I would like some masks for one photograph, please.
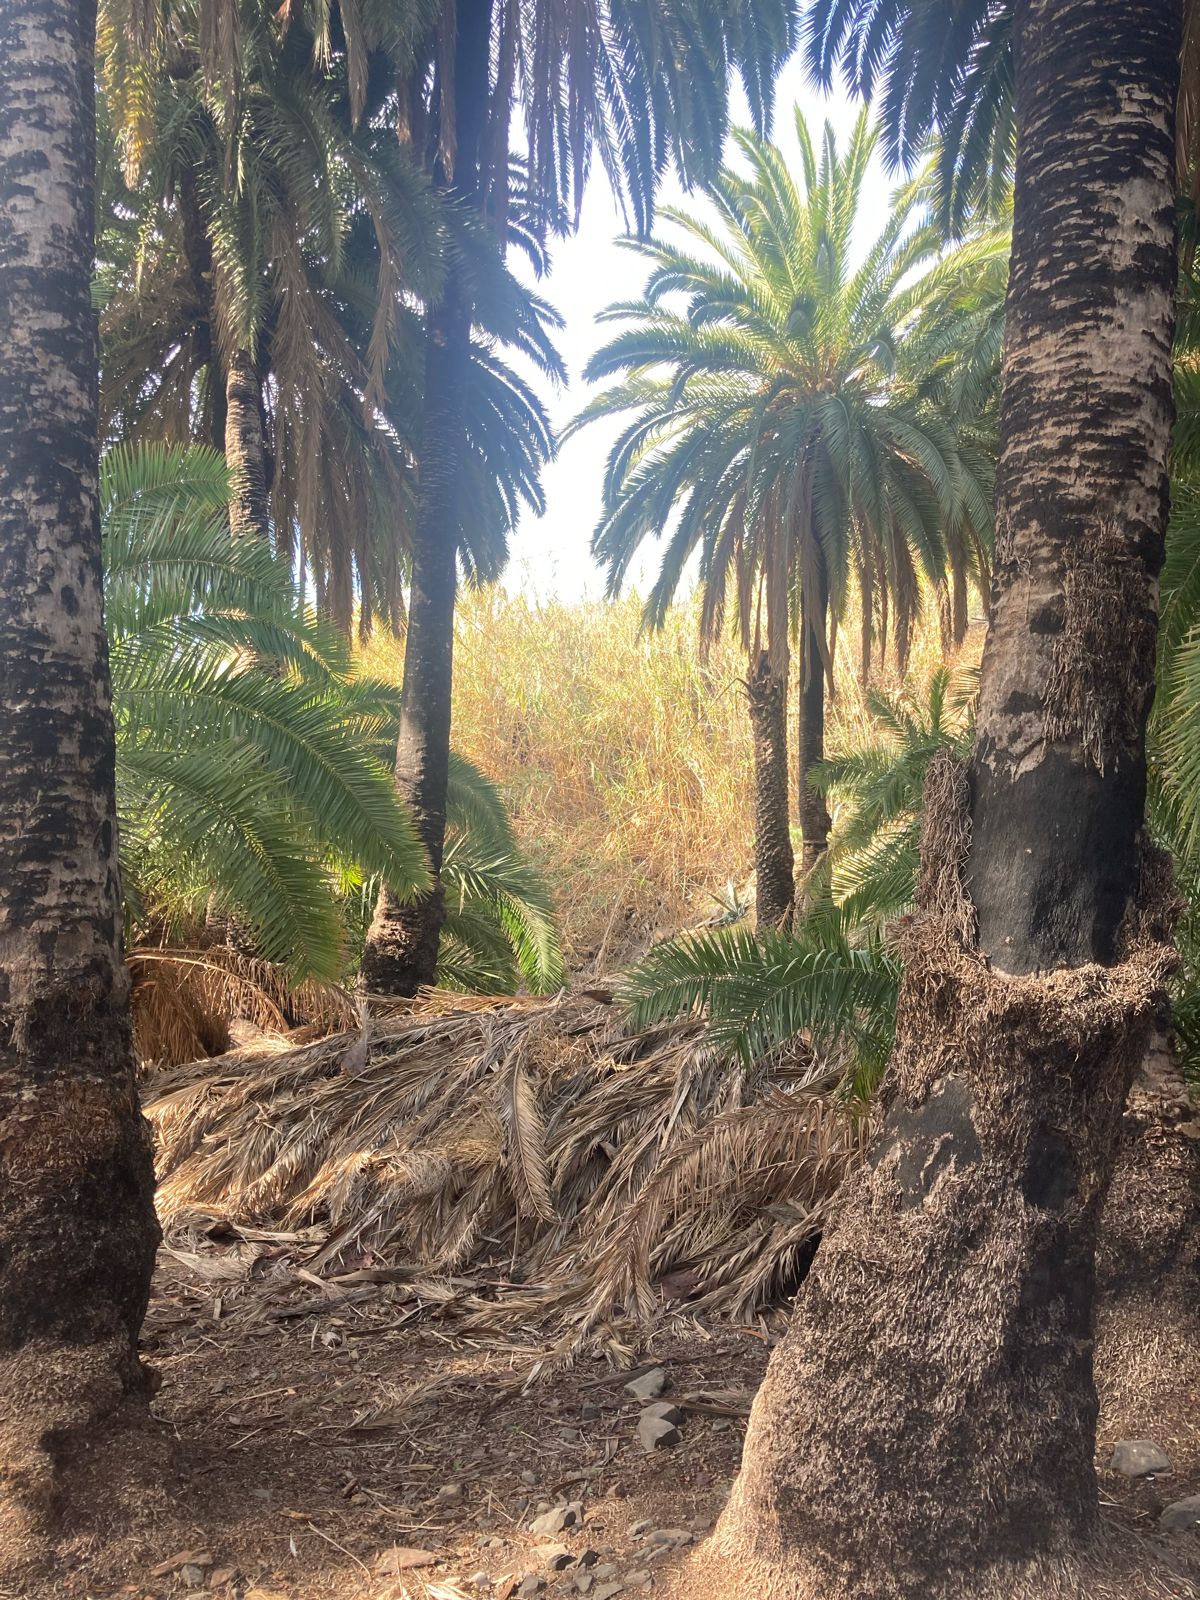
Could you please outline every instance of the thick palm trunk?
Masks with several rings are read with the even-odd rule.
[[[57,1471],[88,1446],[90,1429],[145,1387],[135,1351],[157,1242],[149,1137],[137,1105],[121,923],[114,799],[114,740],[102,605],[97,489],[97,341],[89,291],[93,252],[94,12],[84,0],[8,0],[0,9],[0,685],[0,1245],[0,1572],[11,1572],[36,1555],[55,1508]]]
[[[755,829],[754,850],[757,922],[760,929],[790,924],[794,894],[794,860],[789,824],[786,722],[786,680],[772,670],[768,653],[762,652],[747,679],[747,693],[753,745],[755,797]]]
[[[819,641],[828,633],[829,596],[824,561],[821,557],[813,617],[806,617],[802,635],[800,701],[798,732],[798,805],[802,839],[802,869],[805,874],[811,871],[827,848],[830,819],[824,796],[811,782],[812,771],[824,758],[826,671]]]
[[[270,535],[268,493],[259,381],[253,357],[242,348],[231,357],[226,378],[225,403],[225,458],[230,477],[230,528],[235,537],[252,536],[268,542]]]
[[[1174,272],[1173,118],[1180,16],[1167,0],[1017,0],[1019,144],[1002,418],[993,624],[984,660],[976,753],[969,773],[944,757],[930,771],[918,913],[909,921],[887,1121],[864,1171],[848,1184],[754,1408],[740,1477],[708,1558],[723,1575],[705,1594],[904,1600],[1091,1595],[1088,1546],[1097,1530],[1093,1353],[1096,1226],[1113,1171],[1123,1104],[1159,1004],[1168,963],[1164,873],[1143,839],[1144,728],[1153,688],[1156,580],[1166,519]],[[1114,1594],[1151,1592],[1114,1574]]]
[[[420,457],[420,495],[412,545],[411,578],[396,776],[397,786],[411,809],[434,875],[433,891],[416,901],[404,904],[385,887],[380,893],[364,951],[359,980],[366,992],[405,997],[436,981],[439,938],[446,911],[440,877],[444,847],[453,677],[453,635],[462,476],[467,442],[465,423],[469,381],[472,303],[462,266],[451,260],[441,300],[427,312],[423,427]],[[470,204],[475,197],[487,93],[489,0],[459,0],[455,60],[456,149],[453,193]]]

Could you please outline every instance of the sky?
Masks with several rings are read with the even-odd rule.
[[[539,518],[526,511],[512,540],[505,586],[538,601],[561,600],[570,604],[604,596],[604,577],[589,555],[589,541],[600,511],[605,458],[621,426],[618,419],[591,424],[564,444],[543,475],[547,511]],[[612,328],[596,322],[597,315],[612,302],[639,296],[649,264],[619,243],[625,227],[599,164],[586,190],[579,233],[555,245],[551,272],[537,287],[566,320],[557,340],[570,377],[566,386],[545,394],[554,424],[558,429],[585,405],[591,391],[581,375],[587,361]],[[826,98],[809,85],[801,60],[797,56],[784,66],[777,84],[774,135],[785,151],[795,150],[791,131],[794,105],[800,103],[814,132],[828,118],[840,140],[849,137],[859,106],[840,92]],[[877,161],[866,182],[864,214],[881,217],[892,184]],[[629,583],[641,591],[656,565],[654,545],[649,545],[631,573]],[[672,175],[660,191],[659,204],[691,204]],[[734,121],[746,122],[749,118],[738,88]]]

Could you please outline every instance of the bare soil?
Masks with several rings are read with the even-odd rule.
[[[543,1596],[598,1595],[617,1582],[623,1595],[693,1584],[668,1581],[718,1514],[737,1470],[749,1404],[784,1322],[781,1315],[752,1327],[702,1320],[665,1307],[661,1323],[635,1352],[614,1332],[608,1356],[631,1363],[622,1371],[601,1355],[526,1383],[544,1346],[533,1329],[524,1343],[458,1322],[437,1321],[386,1282],[331,1289],[298,1273],[285,1235],[162,1256],[144,1336],[144,1356],[162,1377],[149,1429],[114,1436],[84,1465],[66,1502],[58,1569],[20,1594],[24,1600],[171,1600],[189,1594],[235,1600],[508,1600],[530,1573],[544,1580]],[[1182,1391],[1170,1442],[1191,1473],[1132,1484],[1107,1470],[1112,1431],[1101,1425],[1102,1493],[1111,1518],[1149,1534],[1163,1504],[1197,1491],[1197,1395]],[[669,1398],[685,1410],[681,1442],[650,1457],[635,1437],[641,1407],[623,1385],[652,1364],[667,1369]],[[539,1538],[529,1528],[540,1507],[580,1503],[582,1526]],[[670,1549],[655,1546],[654,1535],[670,1528],[681,1535]]]

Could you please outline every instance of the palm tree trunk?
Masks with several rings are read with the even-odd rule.
[[[825,563],[822,555],[818,561],[818,580],[813,615],[805,617],[802,630],[800,704],[798,735],[798,805],[802,839],[802,871],[807,875],[827,849],[830,820],[824,797],[809,781],[813,768],[824,759],[824,740],[826,673],[820,642],[828,631],[829,598]]]
[[[230,528],[235,537],[252,536],[268,543],[270,536],[269,508],[259,380],[254,360],[248,350],[240,349],[231,357],[226,378],[225,456],[230,478]]]
[[[193,323],[198,359],[205,365],[204,436],[214,449],[224,450],[227,413],[226,386],[221,374],[216,335],[216,322],[212,286],[213,263],[211,245],[203,213],[194,169],[185,163],[179,175],[178,196],[183,246],[195,303]]]
[[[444,849],[453,679],[453,635],[462,476],[467,440],[464,420],[468,395],[473,307],[462,265],[451,260],[441,300],[427,312],[423,431],[420,455],[420,496],[412,544],[411,583],[396,769],[396,785],[410,806],[435,879],[432,891],[415,902],[402,903],[386,886],[381,890],[363,954],[359,980],[367,993],[405,997],[436,981],[439,938],[446,911],[440,875]],[[486,113],[490,0],[458,0],[455,60],[456,151],[452,190],[458,198],[472,204],[477,194],[479,155]]]
[[[0,1573],[11,1574],[37,1555],[54,1507],[57,1473],[88,1447],[98,1420],[145,1390],[136,1350],[157,1245],[150,1141],[138,1108],[121,929],[114,790],[114,740],[102,605],[97,486],[97,338],[90,298],[94,218],[94,9],[84,0],[8,0],[0,10],[0,674],[4,703],[0,724]]]
[[[1175,267],[1173,122],[1180,29],[1179,6],[1159,0],[1016,0],[1019,162],[1002,409],[993,622],[984,659],[976,750],[969,773],[946,756],[930,769],[917,913],[907,925],[889,1115],[864,1171],[847,1185],[753,1411],[741,1474],[708,1560],[723,1563],[724,1584],[707,1593],[938,1600],[976,1595],[1017,1600],[1093,1593],[1088,1545],[1098,1526],[1093,1353],[1096,1226],[1113,1171],[1123,1105],[1161,999],[1170,962],[1163,871],[1143,837],[1144,722],[1153,692],[1156,588],[1167,510]]]
[[[789,823],[786,723],[786,679],[772,671],[769,656],[764,650],[747,679],[747,692],[753,744],[755,796],[755,832],[754,849],[757,923],[760,929],[790,925],[794,895],[794,862]]]

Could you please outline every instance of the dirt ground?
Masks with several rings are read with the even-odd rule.
[[[172,1255],[164,1250],[144,1338],[145,1357],[162,1377],[144,1453],[119,1452],[110,1496],[67,1507],[62,1561],[51,1582],[21,1600],[201,1600],[502,1600],[534,1594],[603,1600],[658,1589],[719,1512],[737,1468],[749,1404],[784,1318],[742,1328],[667,1313],[621,1371],[599,1354],[525,1384],[542,1345],[534,1329],[515,1338],[427,1317],[428,1309],[396,1283],[362,1281],[330,1287],[306,1279],[286,1238],[266,1235]],[[1111,1516],[1150,1532],[1162,1505],[1200,1488],[1172,1476],[1133,1484],[1103,1467],[1102,1492]],[[624,1384],[655,1365],[666,1371],[666,1398],[683,1409],[679,1441],[650,1455],[636,1438],[641,1405]],[[559,1507],[577,1524],[540,1536],[529,1527],[539,1512]],[[1102,1423],[1101,1461],[1113,1447]]]

